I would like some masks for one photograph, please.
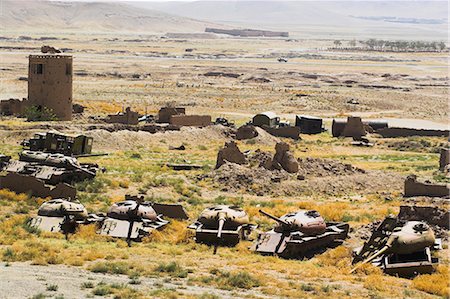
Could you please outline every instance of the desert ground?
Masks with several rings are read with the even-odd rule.
[[[218,38],[162,38],[156,35],[55,34],[50,41],[40,34],[20,38],[18,33],[5,31],[0,42],[0,94],[2,99],[27,97],[27,55],[38,52],[43,44],[51,44],[74,57],[74,101],[87,107],[84,114],[69,122],[30,122],[12,117],[0,117],[0,153],[16,157],[21,150],[20,142],[34,133],[53,129],[66,133],[83,133],[94,137],[94,151],[108,156],[80,158],[80,162],[94,162],[107,169],[92,181],[77,184],[79,199],[92,212],[105,212],[112,203],[123,200],[125,194],[143,193],[151,201],[181,203],[189,213],[190,221],[171,221],[167,228],[127,248],[126,241],[96,235],[94,226],[84,226],[67,241],[63,235],[29,231],[24,224],[44,200],[0,189],[0,282],[0,298],[101,298],[289,298],[436,298],[449,296],[448,244],[438,253],[441,263],[434,274],[406,279],[385,275],[376,267],[366,266],[351,275],[351,250],[362,243],[369,233],[370,224],[398,211],[400,204],[434,205],[448,209],[448,200],[422,197],[405,199],[402,195],[404,178],[413,173],[424,179],[449,183],[448,179],[438,172],[439,148],[446,145],[448,139],[436,137],[383,138],[375,135],[368,136],[375,146],[370,148],[352,147],[349,138],[332,138],[330,131],[331,119],[352,115],[367,118],[382,118],[406,125],[448,127],[448,52],[403,53],[328,49],[333,47],[333,39],[309,40],[298,39]],[[261,150],[273,153],[277,141],[288,142],[296,158],[305,160],[304,181],[287,173],[281,182],[274,182],[268,172],[255,173],[241,168],[214,169],[218,149],[231,139],[227,133],[229,129],[218,125],[204,128],[183,128],[179,131],[152,134],[125,130],[110,132],[102,129],[100,118],[129,106],[134,110],[153,114],[169,102],[186,108],[188,114],[209,114],[215,117],[223,116],[239,125],[246,123],[258,112],[273,110],[291,123],[297,113],[324,117],[327,131],[317,135],[304,135],[297,141],[272,136],[262,130],[257,138],[237,143],[241,150]],[[217,203],[237,204],[246,210],[259,230],[267,230],[275,223],[257,212],[260,207],[277,216],[299,209],[316,209],[327,221],[344,221],[351,225],[350,237],[340,246],[305,260],[287,260],[255,254],[249,250],[251,241],[244,241],[234,248],[220,248],[215,256],[209,246],[196,244],[187,227],[204,208]],[[203,165],[201,169],[189,171],[175,171],[165,167],[167,162],[187,162]],[[172,151],[169,146],[186,146],[186,151]],[[286,57],[288,62],[278,62],[277,57]],[[342,164],[352,164],[351,171]]]

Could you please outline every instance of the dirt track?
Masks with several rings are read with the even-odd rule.
[[[50,296],[63,295],[65,299],[78,298],[86,298],[92,295],[92,289],[83,289],[82,284],[86,282],[91,282],[96,286],[99,282],[122,284],[128,284],[130,280],[127,275],[114,275],[89,272],[80,268],[59,265],[39,266],[16,262],[5,266],[5,262],[1,264],[0,277],[0,299],[21,298],[28,298],[41,293]],[[145,293],[159,289],[170,289],[175,290],[182,295],[199,295],[207,293],[217,295],[221,298],[243,298],[249,296],[253,296],[257,298],[266,298],[266,296],[259,294],[254,291],[240,290],[240,296],[235,292],[211,288],[188,285],[180,280],[172,279],[168,282],[164,277],[154,278],[140,277],[141,284],[129,286]],[[58,291],[47,291],[47,285],[58,285]]]

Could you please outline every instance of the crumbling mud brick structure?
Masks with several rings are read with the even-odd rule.
[[[350,137],[359,138],[366,135],[366,131],[365,126],[362,121],[360,117],[348,117],[347,121],[338,120],[334,119],[332,125],[332,133],[333,137]]]
[[[139,118],[140,116],[138,112],[136,112],[132,111],[130,107],[127,107],[124,113],[120,113],[116,114],[108,115],[108,117],[105,121],[108,123],[117,123],[131,125],[137,125],[139,122]]]
[[[416,136],[444,137],[448,137],[450,132],[449,130],[424,129],[406,128],[402,128],[393,127],[389,128],[385,128],[377,130],[376,132],[385,138],[403,137]]]
[[[450,149],[444,148],[443,147],[440,151],[440,156],[439,167],[440,171],[444,171],[446,168],[450,163]]]
[[[229,29],[231,30],[226,29],[210,28],[206,27],[205,32],[209,32],[219,34],[225,34],[234,36],[247,37],[289,37],[289,32],[280,32],[264,30],[246,29]]]
[[[450,190],[448,185],[442,184],[436,184],[425,182],[421,182],[417,181],[416,175],[409,175],[406,179],[404,185],[404,196],[407,197],[418,196],[441,197],[448,197],[450,194]]]
[[[12,115],[21,115],[24,113],[28,103],[27,99],[24,98],[23,100],[16,99],[12,99],[0,101],[0,114],[9,116]]]
[[[291,138],[295,140],[297,140],[301,139],[299,135],[300,133],[300,129],[301,128],[292,126],[282,127],[275,127],[262,126],[263,129],[270,134],[274,136],[279,137]]]
[[[203,127],[211,125],[212,121],[211,116],[207,115],[172,115],[169,122],[171,125],[178,126],[190,126]]]
[[[158,115],[157,123],[169,123],[170,121],[170,117],[173,115],[185,115],[185,108],[181,107],[163,107],[159,110]]]
[[[0,189],[7,189],[16,193],[28,193],[34,196],[44,198],[48,197],[55,198],[70,198],[74,199],[76,196],[76,189],[68,184],[62,183],[57,184],[55,187],[47,185],[41,180],[34,177],[19,174],[15,173],[8,173],[6,176],[0,177]]]
[[[64,55],[29,55],[29,62],[28,87],[28,105],[40,108],[46,107],[50,109],[59,120],[72,120],[72,79],[73,75],[72,64],[72,56]]]
[[[231,142],[226,142],[224,147],[219,150],[217,157],[216,166],[215,165],[216,170],[218,168],[227,162],[229,162],[239,164],[246,164],[247,160],[245,156],[240,150],[237,145],[234,141],[229,141]]]

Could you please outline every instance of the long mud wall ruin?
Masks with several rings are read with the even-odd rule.
[[[190,126],[203,127],[211,125],[212,121],[211,116],[207,115],[172,115],[169,122],[171,125],[180,126]]]
[[[226,29],[210,28],[206,27],[205,32],[210,32],[220,34],[225,34],[234,36],[249,37],[289,37],[289,32],[280,32],[263,30],[245,29],[232,29],[228,30]]]
[[[0,178],[0,188],[9,190],[18,193],[25,193],[30,194],[33,196],[44,198],[48,197],[55,198],[76,198],[76,189],[70,185],[62,183],[58,184],[54,187],[46,185],[44,182],[34,177],[26,176],[14,173],[9,173],[5,176]]]

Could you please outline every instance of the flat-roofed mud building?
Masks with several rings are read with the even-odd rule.
[[[72,120],[72,80],[73,76],[72,63],[72,56],[64,55],[53,55],[29,55],[29,62],[28,87],[28,105],[40,108],[46,107],[52,110],[56,117],[61,120]]]

